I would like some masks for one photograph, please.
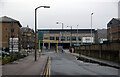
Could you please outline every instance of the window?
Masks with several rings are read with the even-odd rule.
[[[14,32],[14,29],[11,29],[11,32]]]
[[[76,37],[72,37],[72,41],[76,41]]]
[[[11,22],[11,26],[14,26],[14,22]]]
[[[67,41],[70,41],[70,37],[67,37]]]
[[[56,40],[59,40],[59,37],[56,37]]]
[[[90,38],[87,38],[84,40],[89,41],[90,41]]]
[[[81,41],[81,37],[78,37],[78,41]]]
[[[48,37],[44,37],[44,39],[48,39]]]
[[[54,40],[54,37],[50,37],[50,40]]]
[[[65,37],[61,37],[61,41],[65,41]]]

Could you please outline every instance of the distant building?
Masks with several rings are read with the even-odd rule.
[[[30,28],[28,26],[26,27],[22,27],[21,30],[22,37],[21,40],[22,40],[21,43],[22,41],[21,45],[22,49],[30,49],[34,48],[35,44],[35,35],[34,30]]]
[[[120,18],[113,18],[107,25],[107,39],[111,41],[114,40],[120,40]]]
[[[0,25],[1,23],[0,28],[0,32],[1,30],[0,34],[0,38],[1,36],[0,41],[1,45],[0,46],[0,50],[1,48],[7,51],[9,51],[10,42],[10,38],[16,38],[19,40],[18,45],[19,43],[18,47],[20,50],[20,41],[19,37],[20,39],[19,33],[20,35],[20,27],[22,27],[19,21],[16,20],[6,16],[2,17],[0,17]],[[13,39],[13,40],[14,40],[15,39]]]
[[[104,43],[102,42],[107,41],[107,29],[97,29],[98,37],[98,42],[100,43]]]
[[[45,47],[49,49],[50,48],[55,48],[55,47],[57,43],[57,39],[59,43],[59,46],[62,46],[63,44],[63,48],[69,48],[71,44],[72,46],[77,45],[90,45],[91,43],[91,29],[78,29],[78,35],[77,33],[77,29],[71,29],[73,30],[69,29],[62,29],[64,30],[60,29],[38,29],[38,41],[41,40],[40,47],[44,47],[43,48]],[[97,41],[97,36],[96,38],[97,34],[97,31],[93,29],[92,30],[93,35],[92,38],[92,43],[96,43]],[[71,41],[71,35],[72,37],[72,44]],[[78,41],[77,39],[78,36]],[[39,48],[39,43],[38,46]],[[42,41],[43,40],[45,41]]]

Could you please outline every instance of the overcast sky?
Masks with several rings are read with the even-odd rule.
[[[94,29],[103,28],[107,28],[107,23],[113,18],[117,18],[118,16],[118,1],[120,0],[0,0],[0,7],[1,11],[0,13],[0,17],[3,16],[7,16],[13,18],[17,20],[19,20],[23,27],[28,25],[32,28],[34,29],[34,10],[36,7],[46,5],[51,7],[49,8],[42,8],[38,9],[37,14],[38,12],[38,28],[41,29],[45,29],[50,28],[48,29],[60,28],[61,30],[61,25],[56,25],[56,21],[63,22],[64,24],[64,28],[66,28],[66,26],[73,26],[73,28],[77,28],[77,25],[79,25],[79,28],[90,28],[90,20],[91,20],[90,16],[92,12],[94,12],[93,19],[93,27]]]

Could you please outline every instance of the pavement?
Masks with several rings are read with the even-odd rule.
[[[63,51],[65,52],[65,53],[73,55],[79,57],[81,57],[91,60],[101,63],[111,66],[118,68],[120,68],[120,64],[118,63],[106,60],[95,58],[82,55],[80,55],[76,53],[70,53],[68,49]]]
[[[44,53],[40,53],[46,55],[50,57],[50,71],[49,69],[51,77],[58,77],[63,76],[67,77],[65,76],[70,77],[68,76],[72,77],[70,76],[75,77],[118,77],[118,71],[119,71],[118,69],[106,66],[102,66],[98,64],[93,63],[85,62],[78,60],[77,59],[75,56],[69,54],[58,52],[59,53],[53,52],[42,52]]]
[[[38,54],[37,61],[34,61],[34,55],[33,54],[29,56],[22,59],[20,59],[11,63],[7,64],[2,66],[2,74],[3,76],[8,75],[8,76],[10,75],[14,75],[14,76],[19,75],[26,76],[24,75],[34,76],[32,75],[36,76],[39,76],[40,77],[40,76],[43,72],[45,68],[45,66],[47,62],[48,56],[42,55],[41,54],[40,58]]]

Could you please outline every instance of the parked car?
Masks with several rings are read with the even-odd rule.
[[[2,50],[0,50],[0,60],[2,57]]]
[[[2,57],[6,57],[11,55],[7,52],[3,51],[2,51]]]

